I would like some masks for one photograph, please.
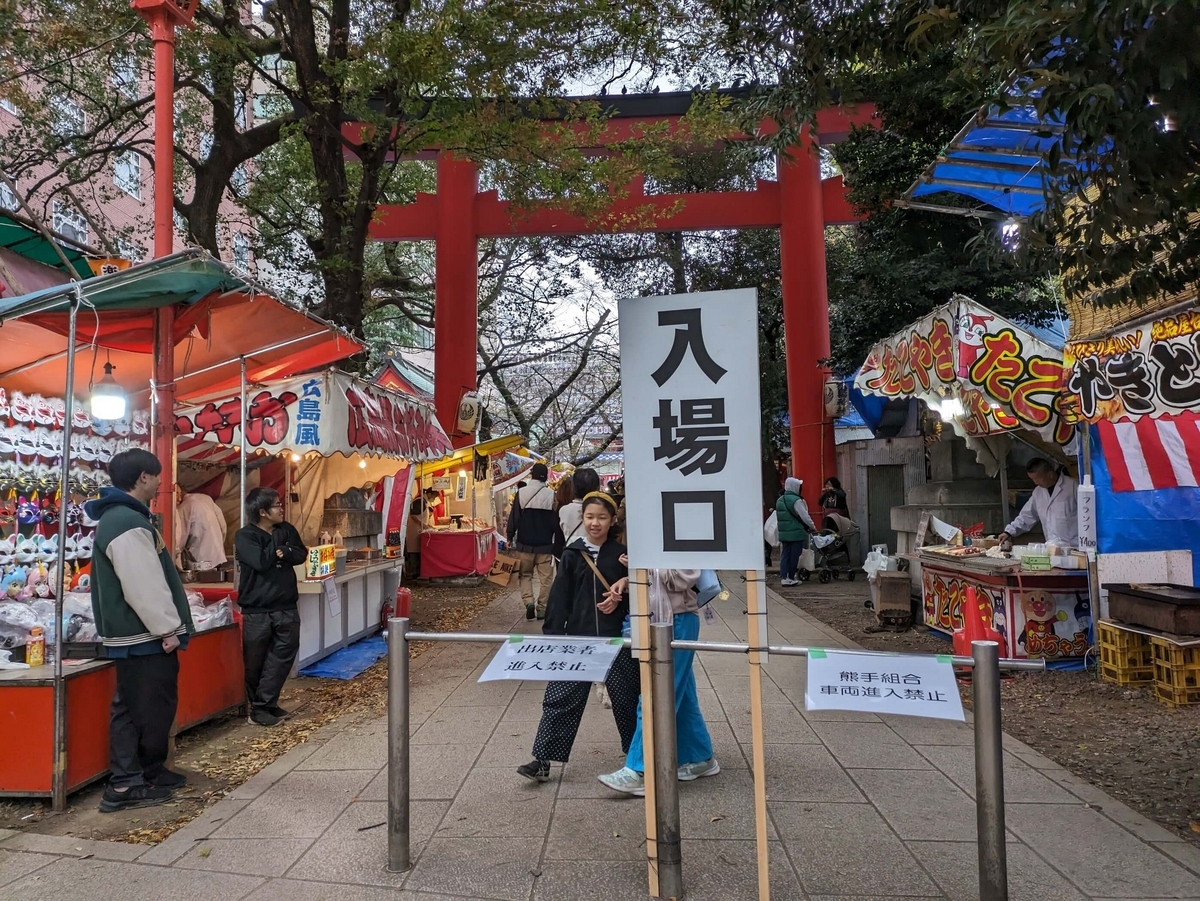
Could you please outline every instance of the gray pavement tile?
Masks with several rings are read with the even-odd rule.
[[[688,901],[728,901],[732,899],[749,899],[758,897],[758,865],[757,844],[754,840],[738,841],[694,840],[684,839],[681,850],[683,883]],[[768,842],[768,869],[772,901],[802,901],[806,898],[780,842]]]
[[[0,850],[0,887],[53,863],[58,858],[52,855],[23,852],[13,852]]]
[[[35,833],[20,833],[7,840],[4,845],[5,850],[31,852],[81,858],[92,857],[99,859],[128,862],[137,859],[149,850],[149,846],[119,842],[95,841],[69,836],[47,835]]]
[[[616,741],[590,742],[585,743],[577,741],[571,756],[571,761],[562,769],[562,779],[558,789],[558,798],[612,798],[613,792],[598,781],[598,775],[615,771],[625,765],[625,756],[621,751],[620,743]]]
[[[193,846],[194,842],[206,838],[239,812],[249,805],[250,801],[224,798],[197,818],[139,857],[139,862],[144,864],[169,865],[182,856]]]
[[[528,722],[537,723],[541,718],[543,707],[544,689],[539,688],[535,689],[522,689],[517,692],[505,710],[501,721],[506,724],[514,722]]]
[[[771,800],[818,802],[863,802],[865,798],[825,746],[771,743],[764,746],[768,796]],[[748,756],[751,748],[748,744],[745,748]]]
[[[593,694],[583,717],[577,736],[576,743],[585,742],[592,743],[619,740],[619,733],[611,710],[605,709],[595,698]]]
[[[371,771],[294,771],[279,781],[275,786],[230,819],[211,835],[216,838],[317,838],[372,779]]]
[[[526,901],[532,890],[542,843],[542,839],[498,838],[494,837],[452,838],[435,837],[428,842],[405,886],[408,891],[452,894],[499,899],[503,901]]]
[[[410,800],[449,800],[454,798],[471,769],[480,751],[475,745],[411,745],[410,750]],[[388,774],[386,766],[358,796],[361,801],[386,801],[388,796]]]
[[[749,768],[750,744],[743,745],[739,743],[739,737],[749,743],[751,731],[749,725],[733,727],[723,721],[708,721],[706,724],[710,734],[714,754],[723,769],[745,769]]]
[[[645,860],[645,799],[611,793],[609,799],[559,799],[555,805],[544,856],[546,860]]]
[[[482,748],[504,712],[502,707],[490,708],[452,708],[440,707],[413,735],[411,744],[472,744]]]
[[[118,898],[124,901],[211,901],[218,898],[224,901],[238,901],[262,883],[261,878],[219,873],[205,873],[170,869],[133,863],[61,858],[56,861],[0,889],[0,901],[26,901],[31,898],[57,899],[86,898]]]
[[[227,797],[236,800],[253,800],[259,796],[309,757],[324,748],[323,744],[312,741],[306,741],[295,747],[250,778],[247,782],[233,790]]]
[[[842,766],[848,769],[870,768],[889,769],[932,769],[932,765],[883,723],[812,723],[813,729],[829,748]]]
[[[193,847],[172,865],[177,868],[225,873],[264,876],[281,876],[303,853],[312,843],[312,838],[298,839],[208,839],[193,843]]]
[[[820,740],[796,707],[789,704],[763,704],[764,741],[768,743],[796,743],[819,744]],[[729,721],[743,742],[749,744],[752,736],[752,723],[748,704],[744,711],[737,707],[729,709]]]
[[[685,839],[720,839],[739,840],[756,836],[753,781],[748,770],[730,770],[708,777],[679,785],[679,792],[682,834]],[[773,827],[768,820],[768,838],[772,839],[776,837]]]
[[[1075,800],[1070,793],[1014,755],[1006,754],[1004,758],[1005,803],[1071,803]],[[973,799],[975,793],[974,748],[957,746],[918,746],[914,748],[949,777]]]
[[[872,895],[868,896],[858,895],[813,895],[809,894],[809,901],[946,901],[946,896],[941,894],[934,896],[914,896],[908,895],[900,896],[894,895],[888,896]]]
[[[463,895],[437,895],[421,893],[398,892],[391,888],[368,887],[286,879],[273,879],[251,894],[245,901],[321,901],[480,901]]]
[[[472,674],[471,678],[460,685],[443,702],[442,707],[503,707],[512,701],[521,683],[510,681],[493,681],[478,683],[478,674]]]
[[[543,863],[533,894],[534,901],[578,901],[585,898],[589,901],[627,901],[646,898],[648,894],[648,869],[643,852],[641,862],[620,860],[602,861],[547,861]]]
[[[401,886],[407,874],[386,871],[388,835],[387,823],[387,804],[380,802],[355,802],[332,825],[286,872],[287,878],[353,885]],[[448,807],[446,801],[423,801],[410,804],[410,852],[414,858],[433,832]]]
[[[709,723],[718,722],[725,722],[726,714],[715,690],[711,689],[697,689],[697,695],[702,715]]]
[[[807,721],[812,725],[819,723],[882,723],[883,721],[878,715],[859,711],[809,711],[804,708],[802,697],[797,703]]]
[[[513,722],[507,723],[502,720],[485,747],[475,766],[488,767],[516,767],[529,761],[532,756],[532,748],[538,725],[536,722]]]
[[[1098,805],[1092,805],[1102,810],[1104,814],[1145,842],[1164,843],[1181,843],[1185,840],[1177,834],[1153,822],[1121,802],[1109,798]]]
[[[951,901],[979,901],[978,860],[977,845],[972,841],[953,842],[907,842],[908,848],[941,886]],[[1007,866],[1009,897],[1010,901],[1089,901],[1071,883],[1024,845],[1010,841],[1007,850]]]
[[[1007,823],[1010,830],[1086,893],[1095,897],[1200,897],[1200,879],[1162,854],[1152,846],[1132,839],[1130,835],[1098,811],[1078,805],[1011,805],[1007,811]]]
[[[811,894],[848,893],[877,897],[889,895],[938,896],[940,891],[873,807],[867,804],[809,804],[793,802],[770,802],[770,812],[794,862],[805,890]]]
[[[936,770],[918,771],[850,770],[850,776],[903,840],[952,841],[975,834],[977,826],[976,807],[972,800],[948,778]]]
[[[887,725],[909,744],[927,746],[974,746],[974,731],[968,724],[921,717],[896,716],[888,718]]]
[[[475,767],[464,783],[437,833],[441,837],[512,836],[543,837],[546,833],[555,799],[554,783],[538,784],[527,781],[510,768],[489,768]]]
[[[710,675],[710,682],[718,694],[727,712],[732,717],[736,702],[741,701],[747,705],[745,709],[749,710],[750,689],[749,684],[750,678],[747,672],[745,675]],[[767,678],[763,678],[763,705],[790,703],[779,687]]]
[[[388,736],[386,732],[353,730],[346,732],[327,742],[323,748],[307,758],[295,768],[299,771],[322,770],[370,770],[376,772],[388,763]]]
[[[1152,843],[1159,851],[1167,855],[1196,874],[1200,875],[1200,849],[1190,843],[1176,842],[1169,843]]]

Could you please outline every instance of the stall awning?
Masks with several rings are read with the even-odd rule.
[[[486,456],[504,453],[524,445],[526,439],[520,435],[512,435],[493,439],[468,447],[458,449],[454,453],[435,460],[422,463],[417,470],[417,478],[428,477],[439,471],[465,465],[472,462],[475,454]]]
[[[27,259],[63,272],[62,261],[52,245],[38,230],[7,211],[0,209],[0,246]],[[74,278],[90,279],[93,275],[84,252],[64,239],[59,243],[73,271],[66,273]]]
[[[238,462],[241,453],[233,448],[246,444],[247,453],[315,453],[323,457],[380,457],[417,462],[443,458],[452,446],[430,404],[408,395],[396,393],[334,369],[251,386],[247,392],[247,420],[244,428],[240,421],[241,401],[239,391],[199,399],[195,405],[176,410],[177,447],[179,459],[228,465]]]
[[[7,390],[61,396],[66,383],[67,308],[76,290],[83,296],[83,306],[78,315],[75,393],[84,397],[91,382],[102,377],[104,361],[113,362],[116,380],[133,396],[135,406],[144,406],[152,373],[153,308],[176,305],[176,343],[175,366],[177,397],[182,400],[239,385],[239,358],[246,356],[248,377],[259,382],[322,367],[362,351],[364,347],[349,334],[304,311],[277,300],[202,251],[192,250],[73,285],[58,286],[0,301],[0,382]]]
[[[864,394],[885,398],[915,398],[926,401],[968,439],[1023,430],[1037,434],[1048,445],[1064,449],[1075,437],[1074,420],[1063,414],[1063,394],[1066,378],[1061,341],[1050,343],[1055,333],[1046,330],[1041,337],[960,295],[907,328],[874,346],[856,377],[854,387]]]

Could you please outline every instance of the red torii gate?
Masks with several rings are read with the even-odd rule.
[[[830,355],[824,227],[860,221],[846,200],[841,177],[822,180],[815,144],[837,143],[855,126],[871,126],[876,115],[872,104],[824,109],[818,113],[815,142],[806,128],[803,143],[777,159],[777,181],[759,180],[754,191],[645,195],[641,178],[603,216],[590,220],[550,207],[519,208],[490,191],[479,193],[477,166],[445,151],[437,152],[437,194],[420,194],[412,204],[379,206],[370,230],[371,238],[380,241],[435,240],[435,405],[438,417],[457,447],[471,443],[471,436],[456,434],[457,412],[463,393],[477,389],[478,239],[526,236],[568,236],[600,233],[682,231],[777,227],[780,231],[782,292],[793,472],[808,485],[812,503],[824,479],[836,472],[832,424],[825,412],[823,394],[828,371],[819,363]],[[693,102],[689,92],[596,97],[610,118],[597,147],[636,135],[645,125],[679,121]],[[358,125],[349,125],[348,136],[357,138]]]

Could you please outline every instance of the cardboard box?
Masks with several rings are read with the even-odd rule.
[[[487,577],[489,581],[501,586],[509,585],[511,577],[517,570],[519,562],[516,558],[499,552]]]

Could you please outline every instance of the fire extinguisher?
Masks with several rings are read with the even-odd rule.
[[[395,603],[385,602],[381,609],[381,622],[386,627],[388,622],[393,616],[406,617],[410,616],[412,594],[410,589],[401,585],[397,590]]]

